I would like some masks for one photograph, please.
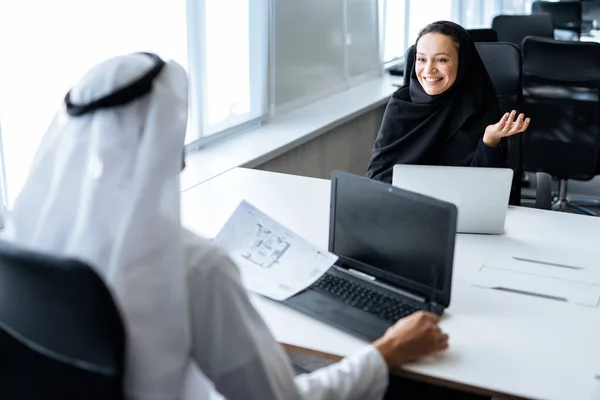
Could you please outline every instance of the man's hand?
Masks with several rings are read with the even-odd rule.
[[[407,317],[401,319],[386,331],[383,337],[373,343],[380,352],[391,370],[401,367],[405,363],[439,352],[448,348],[448,335],[444,334],[438,326],[439,318],[436,314],[420,311]]]

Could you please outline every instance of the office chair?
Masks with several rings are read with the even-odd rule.
[[[498,33],[498,41],[512,43],[521,48],[521,43],[526,36],[534,36],[554,38],[554,29],[551,15],[547,13],[538,13],[531,15],[499,15],[495,17],[492,22],[492,28]]]
[[[405,78],[405,83],[408,82],[409,77],[413,67],[415,63],[416,53],[416,49],[415,45],[410,45],[405,54],[404,72],[403,73]]]
[[[534,1],[531,8],[532,14],[547,13],[551,15],[554,29],[569,31],[573,33],[574,37],[578,40],[582,29],[582,4],[577,1],[562,1],[558,2],[540,1]]]
[[[590,215],[595,214],[582,206],[600,204],[597,200],[580,200],[570,199],[567,195],[567,184],[569,179],[589,180],[600,173],[600,44],[592,42],[559,41],[552,39],[528,37],[523,42],[524,111],[532,120],[526,135],[523,135],[523,166],[526,171],[545,172],[559,180],[559,191],[552,209],[565,211],[569,208]]]
[[[467,29],[467,31],[475,43],[476,42],[498,42],[498,35],[496,31],[492,29],[486,28],[488,29]]]
[[[125,343],[124,327],[112,297],[101,279],[92,268],[78,261],[31,252],[0,242],[0,397],[4,400],[56,399],[67,400],[103,400],[122,399],[122,383]]]
[[[495,43],[489,42],[476,42],[475,46],[482,60],[491,79],[497,94],[500,106],[500,111],[503,113],[515,109],[518,111],[522,110],[522,61],[521,50],[515,45],[510,43],[500,42]]]
[[[475,45],[491,79],[497,95],[501,113],[508,112],[513,110],[522,111],[522,59],[520,49],[513,44],[500,42],[496,43],[488,42],[477,42]],[[510,198],[510,205],[520,205],[522,180],[523,173],[521,163],[521,134],[507,138],[508,154],[507,164],[514,172]]]

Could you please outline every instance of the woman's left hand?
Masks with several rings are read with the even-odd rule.
[[[504,137],[508,137],[525,131],[528,127],[530,122],[530,118],[526,118],[522,112],[515,120],[516,110],[514,110],[510,113],[505,113],[498,123],[487,126],[483,138],[483,142],[490,147],[496,147],[500,144],[500,140]]]

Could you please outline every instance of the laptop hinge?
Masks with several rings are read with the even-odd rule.
[[[388,284],[377,279],[377,278],[362,272],[349,268],[347,269],[334,265],[334,268],[344,273],[368,282],[390,291],[417,301],[422,303],[426,303],[426,298],[409,292]]]

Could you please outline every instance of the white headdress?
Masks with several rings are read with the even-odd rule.
[[[129,399],[174,399],[178,395],[189,352],[188,317],[179,206],[179,180],[187,118],[187,80],[185,71],[175,62],[165,63],[155,55],[140,53],[111,59],[94,67],[69,93],[45,135],[36,156],[27,181],[9,216],[4,238],[30,249],[77,258],[93,266],[111,287],[122,310],[128,332],[126,386]]]

